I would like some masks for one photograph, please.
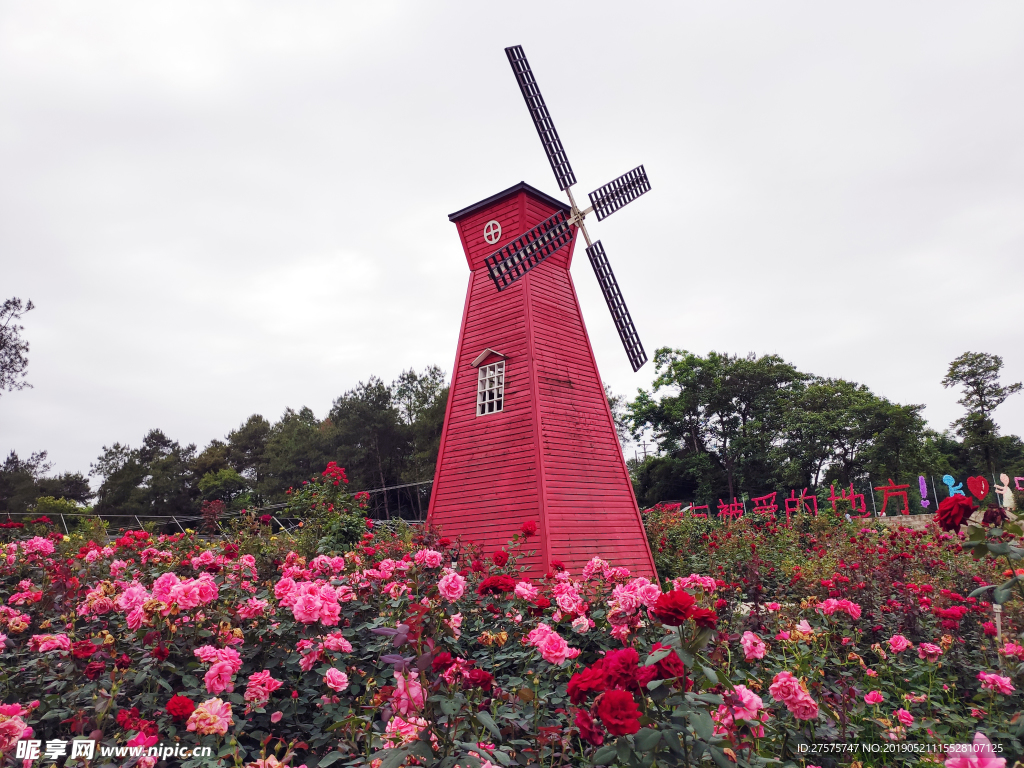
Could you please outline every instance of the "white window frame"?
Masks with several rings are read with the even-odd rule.
[[[504,399],[504,389],[506,370],[505,361],[501,360],[491,364],[479,366],[477,398],[476,403],[476,413],[478,417],[503,411]]]

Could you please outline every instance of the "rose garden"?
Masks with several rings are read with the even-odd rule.
[[[40,743],[36,765],[88,763],[153,766],[158,757],[45,757],[49,745],[207,745],[212,756],[181,759],[181,765],[401,766],[764,765],[1011,765],[1021,752],[1022,608],[1020,528],[995,507],[980,511],[964,496],[949,497],[926,530],[845,518],[825,511],[784,521],[697,519],[669,505],[644,511],[647,534],[660,572],[657,584],[595,557],[582,571],[521,572],[516,562],[538,542],[537,526],[527,523],[505,548],[490,553],[422,526],[375,527],[346,489],[344,471],[333,465],[293,494],[293,505],[307,511],[302,527],[284,533],[270,516],[240,515],[230,534],[214,537],[140,530],[107,531],[96,521],[64,535],[46,517],[4,523],[0,619],[0,753],[5,764],[21,763],[17,745]]]

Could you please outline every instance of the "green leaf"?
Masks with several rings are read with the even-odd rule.
[[[501,732],[489,713],[485,711],[480,711],[476,713],[476,720],[491,732],[494,737],[500,741],[501,737]]]
[[[710,667],[705,665],[701,665],[702,672],[705,676],[713,685],[717,685],[719,681],[718,675],[715,670]]]
[[[337,751],[333,751],[326,754],[318,763],[318,768],[324,768],[324,767],[332,764],[343,757],[342,753]]]
[[[494,759],[499,763],[504,766],[509,766],[511,763],[511,757],[505,752],[501,750],[494,750],[493,755]]]
[[[990,542],[985,545],[987,549],[991,554],[1000,555],[1005,555],[1010,552],[1010,548],[1008,544],[999,542]]]
[[[1010,589],[1000,586],[993,591],[993,596],[992,601],[996,604],[1001,605],[1008,601],[1013,592]]]
[[[616,740],[615,745],[616,753],[619,761],[625,763],[629,758],[632,751],[628,740],[624,737],[620,737]]]
[[[443,699],[440,703],[440,708],[445,715],[454,716],[459,710],[461,708],[459,703],[450,699]]]
[[[663,680],[651,680],[647,685],[648,690],[652,691],[660,687],[665,681]]]
[[[1015,522],[1007,522],[1002,526],[1006,531],[1015,535],[1018,536],[1024,535],[1024,528],[1019,524]]]
[[[986,538],[985,530],[982,528],[971,524],[968,528],[968,539],[973,542],[982,541]]]
[[[660,661],[668,656],[672,652],[672,648],[663,648],[648,655],[642,666],[650,666]]]
[[[735,768],[735,763],[730,760],[720,748],[714,746],[710,746],[709,749],[714,762],[721,768]]]
[[[689,714],[689,720],[695,731],[700,738],[705,741],[710,741],[713,735],[714,727],[714,723],[709,713],[704,710],[696,710]]]
[[[411,750],[407,747],[403,747],[383,751],[375,753],[372,757],[376,758],[384,755],[380,768],[399,768],[408,757]],[[331,756],[329,754],[321,762],[319,766],[324,766],[324,760]],[[336,752],[331,754],[334,754],[341,756]]]
[[[616,754],[616,749],[614,744],[606,744],[597,751],[594,756],[592,762],[595,765],[610,765],[615,758]]]
[[[654,749],[660,741],[662,735],[660,731],[648,728],[642,728],[634,737],[634,743],[638,749],[644,752],[648,752]]]
[[[977,588],[970,593],[968,597],[976,598],[981,596],[985,592],[992,589],[996,589],[996,585],[989,585]]]

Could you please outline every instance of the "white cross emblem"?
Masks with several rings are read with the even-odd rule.
[[[501,226],[496,220],[492,220],[487,222],[484,228],[484,236],[487,243],[494,244],[501,238]]]

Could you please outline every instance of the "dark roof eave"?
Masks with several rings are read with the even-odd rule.
[[[524,191],[538,198],[557,209],[568,211],[569,205],[537,189],[523,181],[520,183],[467,207],[449,215],[449,220],[455,222],[467,216],[491,205],[502,199]]]

